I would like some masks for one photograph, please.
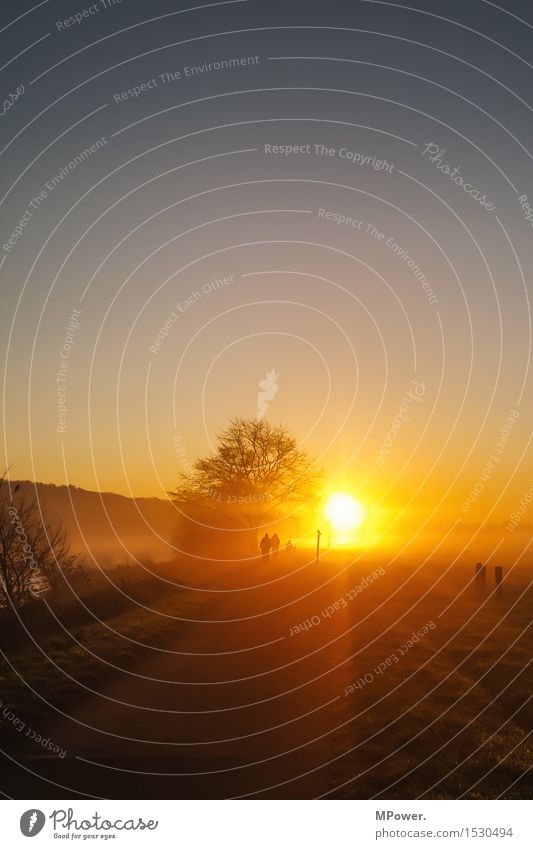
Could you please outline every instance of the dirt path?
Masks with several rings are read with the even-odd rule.
[[[304,798],[317,797],[330,788],[330,771],[326,762],[335,756],[335,728],[344,720],[343,688],[353,679],[350,663],[343,662],[350,653],[349,637],[343,635],[350,624],[350,607],[337,609],[329,618],[320,613],[347,592],[357,579],[352,574],[337,575],[327,560],[318,566],[281,557],[250,572],[238,567],[213,581],[214,592],[196,597],[197,603],[187,603],[184,615],[197,621],[179,629],[163,652],[150,651],[132,674],[120,673],[98,686],[101,694],[81,699],[68,719],[56,719],[44,732],[68,752],[64,760],[33,752],[21,762],[26,768],[63,786],[65,791],[18,768],[15,780],[24,782],[27,797],[58,797],[76,794],[121,798],[274,796]],[[291,635],[291,629],[310,618],[314,625]],[[242,589],[253,582],[261,587]]]

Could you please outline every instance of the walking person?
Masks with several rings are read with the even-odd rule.
[[[269,558],[272,541],[268,533],[265,533],[264,537],[262,538],[259,546],[261,550],[262,554],[262,558],[268,560]]]

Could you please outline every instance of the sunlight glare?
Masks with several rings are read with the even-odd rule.
[[[363,504],[348,493],[340,492],[331,495],[328,499],[325,506],[324,513],[330,524],[333,535],[333,542],[339,544],[344,544],[349,542],[354,539],[355,532],[362,524],[366,517],[366,510]]]

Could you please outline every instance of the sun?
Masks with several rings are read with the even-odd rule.
[[[333,541],[342,544],[352,541],[358,528],[362,525],[366,517],[367,511],[363,504],[348,493],[339,492],[331,495],[327,500],[324,510],[325,517],[329,522],[334,536]]]

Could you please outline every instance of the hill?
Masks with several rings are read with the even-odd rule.
[[[176,515],[170,501],[157,498],[130,498],[114,493],[89,491],[71,485],[67,486],[28,481],[11,481],[12,486],[20,485],[19,495],[36,501],[45,517],[52,523],[62,523],[68,533],[72,550],[86,554],[90,553],[103,565],[116,561],[127,562],[136,557],[153,560],[169,560],[174,556],[171,544],[176,526]]]

